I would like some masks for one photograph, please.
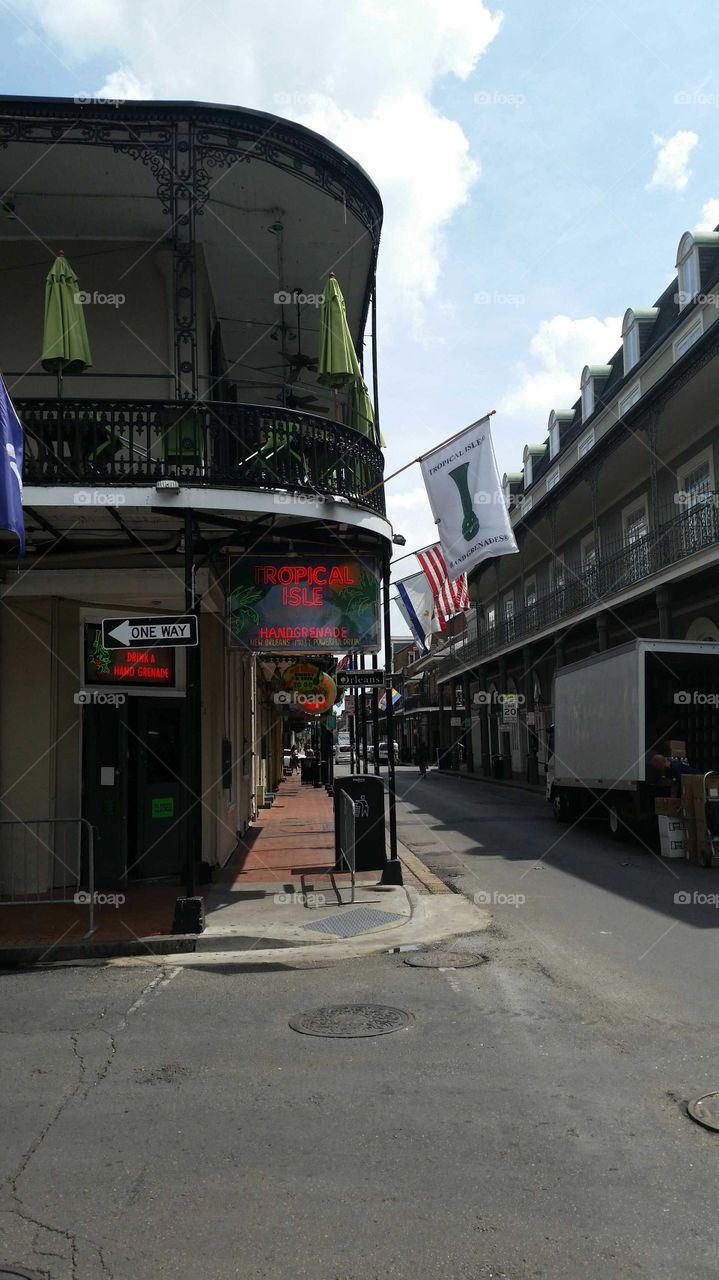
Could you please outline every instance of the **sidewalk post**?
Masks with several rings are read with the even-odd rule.
[[[379,756],[379,690],[375,687],[372,691],[372,730],[374,747],[373,762],[375,776],[380,773]],[[378,664],[377,653],[372,653],[372,666],[373,670],[378,670]]]
[[[384,865],[381,883],[399,885],[403,884],[401,864],[398,859],[397,846],[395,761],[394,754],[394,722],[392,693],[393,657],[390,623],[390,569],[391,551],[389,545],[385,550],[383,558],[383,618],[385,637],[385,673],[386,717],[388,752],[389,838],[390,836],[390,858]]]

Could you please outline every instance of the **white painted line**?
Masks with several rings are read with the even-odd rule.
[[[130,1007],[127,1012],[118,1025],[118,1029],[121,1030],[125,1028],[127,1024],[127,1020],[138,1010],[144,1005],[146,999],[153,990],[167,985],[183,971],[181,967],[177,967],[166,974],[162,973],[151,980],[143,990],[140,995]]]

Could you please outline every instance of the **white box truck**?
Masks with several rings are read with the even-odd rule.
[[[558,821],[570,821],[585,812],[606,813],[613,838],[622,838],[628,827],[655,822],[654,798],[670,794],[670,786],[652,766],[652,759],[671,740],[686,742],[686,754],[695,771],[704,773],[719,767],[719,643],[638,639],[560,668],[555,673],[551,757],[548,763],[546,793]]]

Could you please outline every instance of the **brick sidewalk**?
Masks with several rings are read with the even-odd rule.
[[[213,884],[231,889],[253,883],[298,883],[303,869],[332,866],[334,862],[334,812],[332,799],[324,789],[301,784],[297,775],[283,780],[272,809],[260,810],[256,822],[236,849],[227,865],[216,872]],[[97,942],[148,938],[170,934],[176,898],[185,894],[184,885],[179,881],[160,884],[136,884],[120,890],[126,900],[120,905],[97,905],[95,913],[96,931],[92,939]],[[76,943],[82,940],[88,925],[88,907],[71,903],[53,904],[34,903],[25,905],[0,905],[0,943],[16,945]],[[377,872],[361,873],[359,880],[377,880]],[[212,884],[197,889],[198,895],[205,896],[212,890]]]
[[[255,824],[238,845],[228,864],[216,877],[216,882],[227,885],[268,882],[283,883],[299,879],[303,869],[334,865],[334,802],[325,789],[301,784],[298,776],[294,774],[282,782],[272,809],[260,810]]]

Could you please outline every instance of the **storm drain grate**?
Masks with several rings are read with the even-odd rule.
[[[385,911],[372,907],[360,906],[348,912],[331,916],[303,926],[306,930],[343,937],[352,937],[406,918],[401,914]]]

